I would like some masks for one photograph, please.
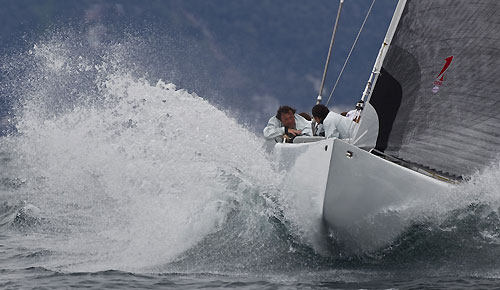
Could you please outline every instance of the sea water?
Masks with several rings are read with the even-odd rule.
[[[375,251],[354,254],[330,231],[325,230],[321,220],[320,187],[311,186],[317,175],[314,170],[296,177],[293,168],[281,170],[272,153],[266,151],[262,137],[242,125],[227,112],[204,99],[171,83],[142,74],[129,56],[136,39],[121,40],[99,49],[85,42],[56,36],[34,42],[30,49],[11,56],[4,61],[3,68],[9,77],[1,84],[13,99],[11,115],[7,121],[13,127],[0,141],[0,287],[8,289],[110,288],[179,289],[207,288],[296,289],[414,289],[423,288],[446,289],[473,288],[496,289],[500,284],[500,230],[499,209],[500,167],[495,164],[426,204],[408,204],[395,212],[408,223],[406,230],[390,244]]]

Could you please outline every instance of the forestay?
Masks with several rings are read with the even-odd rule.
[[[402,14],[369,101],[376,111],[379,119],[379,125],[376,148],[390,155],[452,175],[465,176],[473,173],[497,159],[500,145],[500,1],[492,0],[407,0]]]

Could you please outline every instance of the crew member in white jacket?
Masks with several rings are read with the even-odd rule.
[[[351,119],[340,115],[336,113],[329,110],[325,105],[320,104],[314,106],[312,110],[312,115],[317,124],[321,124],[324,131],[324,136],[327,138],[333,138],[346,139],[352,137],[352,133],[357,124]],[[319,134],[322,132],[318,132]]]
[[[276,115],[270,118],[267,125],[263,131],[265,138],[269,139],[273,139],[278,142],[282,142],[283,138],[288,138],[292,139],[296,136],[303,135],[312,136],[312,131],[311,122],[299,115],[295,114],[296,110],[288,106],[281,106],[278,110]]]

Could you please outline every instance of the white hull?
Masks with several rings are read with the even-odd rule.
[[[333,148],[334,139],[326,139],[316,142],[306,142],[297,144],[283,143],[276,143],[274,150],[278,160],[280,169],[289,169],[291,168],[317,172],[321,175],[324,175],[324,181],[326,185],[327,172],[329,171],[331,155]],[[311,167],[304,167],[309,166]]]
[[[323,208],[323,217],[328,225],[343,242],[349,243],[350,248],[355,251],[370,251],[386,245],[395,239],[408,225],[405,220],[401,218],[399,211],[408,209],[413,204],[420,204],[432,196],[449,188],[449,184],[435,179],[383,159],[359,148],[337,139],[334,143],[328,175]]]
[[[406,210],[413,205],[425,203],[432,196],[449,188],[448,183],[443,182],[390,162],[338,139],[328,139],[319,142],[300,144],[277,144],[275,148],[279,160],[281,169],[286,169],[294,180],[306,172],[316,172],[314,180],[299,180],[294,184],[294,188],[306,192],[317,191],[323,193],[319,196],[311,196],[320,206],[308,209],[318,211],[310,216],[321,216],[321,204],[323,218],[327,225],[332,231],[332,236],[354,252],[367,251],[372,251],[389,244],[409,225],[399,212]]]

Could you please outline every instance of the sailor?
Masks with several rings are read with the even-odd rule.
[[[341,115],[351,119],[352,120],[354,120],[356,116],[356,109],[354,109],[346,112],[342,112]]]
[[[322,130],[324,130],[324,136],[327,138],[335,138],[344,139],[351,138],[352,133],[356,125],[357,125],[352,119],[348,118],[329,110],[325,105],[319,104],[313,107],[312,111],[313,117],[317,124],[321,124],[318,128],[321,128],[322,124]],[[318,132],[319,136],[322,132]]]
[[[290,141],[296,136],[305,135],[312,136],[312,130],[311,123],[301,116],[297,114],[295,114],[296,110],[288,106],[280,106],[277,112],[276,116],[270,118],[267,125],[263,131],[265,138],[269,139],[273,139],[277,142],[281,142],[284,138]]]
[[[359,123],[360,119],[360,114],[357,112],[363,110],[364,106],[364,101],[362,100],[360,100],[356,105],[355,109],[351,110],[347,112],[342,112],[341,115],[351,119],[352,120],[357,123]]]

